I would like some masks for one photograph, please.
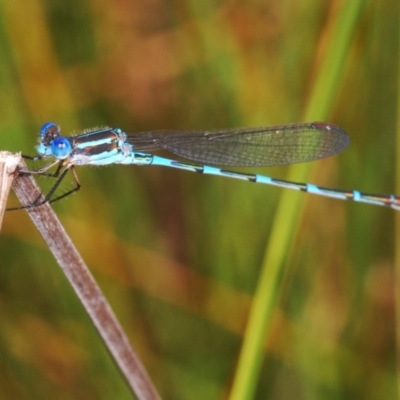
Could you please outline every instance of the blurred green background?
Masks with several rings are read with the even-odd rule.
[[[0,4],[0,115],[1,149],[33,155],[39,127],[48,120],[59,122],[65,134],[101,124],[119,127],[128,132],[161,129],[205,129],[301,122],[312,113],[308,105],[324,60],[337,55],[327,51],[342,33],[340,19],[349,1],[234,1],[90,0],[13,2],[3,0]],[[285,190],[262,185],[156,167],[116,166],[78,169],[83,187],[79,193],[53,206],[95,276],[164,399],[184,400],[229,399],[251,305],[269,249],[271,234],[279,235],[279,227],[271,228]],[[394,290],[395,210],[292,192],[290,197],[301,202],[291,235],[282,233],[285,252],[271,324],[260,351],[263,360],[260,375],[254,370],[255,399],[394,399],[397,394]],[[6,213],[0,240],[0,399],[128,399],[132,396],[86,314],[25,211]],[[394,0],[362,2],[348,42],[339,80],[335,81],[327,115],[311,115],[311,120],[325,119],[344,128],[351,137],[351,147],[339,156],[313,163],[308,180],[323,186],[388,194],[395,191],[395,155],[398,93],[399,3]],[[284,179],[302,166],[257,169],[253,171]]]

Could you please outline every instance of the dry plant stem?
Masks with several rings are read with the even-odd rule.
[[[49,204],[45,204],[39,207],[28,208],[27,211],[74,289],[102,337],[106,345],[134,393],[139,400],[150,400],[161,399],[137,355],[133,350],[127,338],[105,298],[78,252]],[[40,190],[35,181],[31,176],[16,178],[12,186],[22,204],[31,204],[40,194]]]
[[[1,228],[2,222],[10,188],[14,177],[13,173],[21,159],[21,154],[13,154],[5,151],[1,151],[0,154],[0,230]]]

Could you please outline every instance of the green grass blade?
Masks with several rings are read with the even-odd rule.
[[[268,331],[270,327],[281,281],[286,269],[285,260],[290,250],[301,215],[306,196],[302,195],[297,196],[288,191],[283,191],[274,222],[269,242],[267,245],[261,274],[252,307],[234,382],[230,398],[232,400],[253,399],[264,355],[264,346]],[[346,2],[337,17],[336,23],[330,37],[330,42],[325,52],[325,57],[320,68],[304,117],[305,120],[325,120],[328,116],[343,77],[347,55],[359,17],[367,2],[360,0],[351,2]],[[312,166],[307,164],[291,168],[288,180],[305,181],[311,172]]]

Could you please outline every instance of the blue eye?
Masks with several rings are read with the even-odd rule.
[[[51,145],[51,150],[54,157],[58,159],[63,159],[67,158],[70,154],[72,150],[72,148],[71,144],[66,138],[62,137],[56,137],[53,141]]]
[[[58,132],[59,130],[58,125],[53,122],[48,122],[44,124],[43,124],[41,128],[40,129],[40,136],[43,137],[48,133],[50,129],[52,129]]]

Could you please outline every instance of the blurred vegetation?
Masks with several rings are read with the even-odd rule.
[[[65,134],[93,126],[109,125],[132,131],[163,129],[205,129],[298,122],[303,119],[330,40],[334,40],[331,27],[347,1],[193,1],[68,1],[32,0],[28,2],[0,2],[0,115],[1,149],[33,154],[39,126],[50,119],[60,124]],[[164,399],[227,399],[231,391],[252,299],[257,288],[265,251],[284,190],[232,180],[154,167],[113,166],[101,168],[82,168],[78,171],[83,187],[79,193],[53,206],[101,286]],[[394,210],[292,192],[292,196],[305,201],[292,239],[288,242],[284,279],[276,289],[279,295],[270,330],[265,338],[262,369],[257,379],[256,399],[393,399],[397,392],[394,291]],[[128,399],[132,397],[85,312],[24,211],[6,214],[0,238],[0,399]],[[348,46],[343,73],[326,119],[344,128],[351,135],[352,145],[343,155],[314,163],[308,179],[322,186],[386,193],[394,192],[399,33],[399,3],[394,0],[369,0],[363,8]],[[300,166],[260,169],[256,171],[281,178]]]

